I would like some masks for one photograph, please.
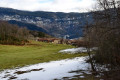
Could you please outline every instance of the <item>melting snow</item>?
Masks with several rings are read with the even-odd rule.
[[[67,49],[59,51],[61,53],[68,53],[72,54],[77,53],[87,52],[87,49],[84,47],[78,47],[80,48],[75,48]],[[98,49],[95,47],[93,48],[91,48],[90,51]]]
[[[87,74],[88,67],[89,68],[90,68],[90,64],[86,63],[85,61],[86,57],[76,57],[78,58],[68,59],[57,61],[53,61],[46,63],[40,63],[35,65],[27,66],[22,68],[11,70],[6,70],[0,73],[0,80],[8,80],[9,78],[9,77],[13,76],[17,78],[12,80],[23,80],[21,79],[30,80],[49,80],[58,79],[62,79],[64,77],[71,77],[75,75],[79,75],[81,73],[69,73],[72,71],[81,70],[85,70]],[[34,69],[41,69],[39,68],[43,68],[42,70],[38,71],[32,71],[27,73],[19,74],[14,74],[18,71],[28,71]],[[6,78],[5,75],[8,75]]]

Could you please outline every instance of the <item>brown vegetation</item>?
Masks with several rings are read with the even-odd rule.
[[[97,9],[98,7],[99,11],[93,11],[94,23],[93,25],[88,25],[86,26],[85,35],[85,39],[87,43],[85,44],[87,44],[87,48],[89,48],[93,46],[96,47],[98,47],[98,50],[94,52],[96,53],[93,58],[94,58],[95,62],[94,60],[95,64],[98,63],[100,63],[104,65],[104,67],[106,67],[110,70],[116,70],[114,71],[120,70],[120,1],[116,0],[97,0],[98,4]],[[97,66],[99,66],[98,64]]]
[[[0,44],[10,44],[14,45],[25,44],[26,41],[27,43],[27,40],[29,32],[26,28],[20,28],[16,25],[12,25],[6,22],[2,21],[0,21]]]

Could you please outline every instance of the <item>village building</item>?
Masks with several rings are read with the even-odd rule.
[[[60,39],[54,38],[40,38],[36,41],[46,42],[51,43],[60,44]]]

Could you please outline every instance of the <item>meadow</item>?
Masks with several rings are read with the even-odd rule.
[[[67,54],[57,53],[61,50],[69,48],[73,48],[73,46],[69,45],[58,44],[46,43],[34,41],[29,41],[31,42],[24,45],[19,46],[17,45],[0,45],[0,70],[13,68],[18,67],[22,67],[28,65],[40,63],[52,61],[64,59],[69,58],[73,58],[75,57],[87,55],[87,54],[82,53],[80,54]]]

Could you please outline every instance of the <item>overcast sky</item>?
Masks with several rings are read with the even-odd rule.
[[[0,0],[0,7],[5,7],[17,9],[22,10],[37,11],[45,11],[60,12],[84,12],[89,11],[93,8],[95,1],[96,0]]]

